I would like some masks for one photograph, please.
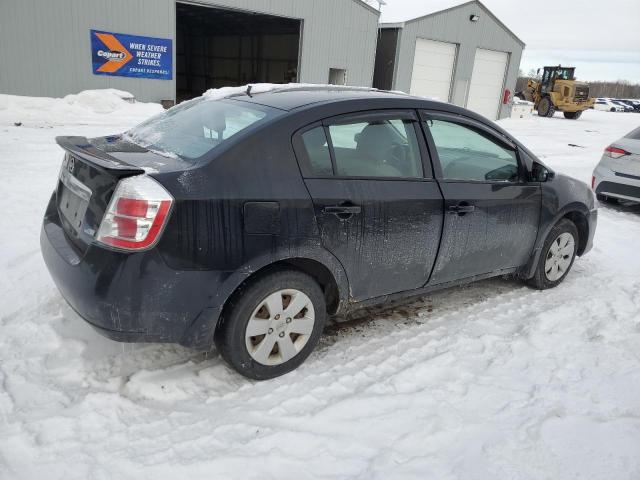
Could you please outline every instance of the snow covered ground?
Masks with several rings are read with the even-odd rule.
[[[391,310],[362,312],[354,321],[330,324],[318,350],[297,371],[272,381],[256,383],[236,375],[213,353],[204,355],[174,345],[120,345],[101,337],[70,312],[51,281],[40,256],[38,238],[42,214],[54,184],[63,155],[52,139],[58,134],[92,136],[119,132],[160,110],[158,106],[124,103],[115,91],[107,95],[90,93],[60,100],[22,99],[0,95],[0,190],[2,202],[0,253],[0,479],[165,479],[188,478],[297,479],[326,478],[391,479],[640,479],[640,206],[602,206],[594,250],[578,261],[561,287],[541,293],[512,280],[495,279],[437,293]],[[537,118],[500,122],[551,166],[587,182],[605,146],[640,124],[640,115],[589,111],[579,120]]]

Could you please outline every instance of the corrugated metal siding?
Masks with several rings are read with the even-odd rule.
[[[3,61],[0,71],[0,92],[20,95],[61,96],[86,89],[105,88],[115,88],[133,92],[140,100],[155,101],[174,98],[175,88],[174,81],[168,81],[97,75],[92,74],[89,29],[101,29],[115,32],[173,39],[175,27],[175,4],[173,0],[112,0],[106,1],[82,0],[0,0],[0,57]]]
[[[174,79],[170,81],[92,75],[89,29],[101,29],[114,32],[174,39],[174,57],[175,53],[175,0],[21,0],[0,0],[0,92],[20,95],[61,96],[85,89],[102,88],[116,88],[132,92],[139,100],[156,101],[175,98],[175,56],[174,61]],[[283,16],[304,20],[299,81],[313,83],[327,83],[330,67],[347,69],[347,85],[372,86],[378,21],[378,12],[354,0],[203,0],[195,3]]]
[[[328,83],[329,68],[347,69],[347,85],[372,86],[378,23],[378,12],[356,1],[348,0],[199,0],[198,4],[238,9],[302,19],[303,23],[301,59],[299,67],[299,82],[316,83]]]
[[[394,77],[394,89],[408,92],[410,87],[416,39],[422,38],[458,44],[458,52],[455,67],[451,102],[465,107],[477,48],[506,52],[510,53],[505,86],[514,93],[523,46],[479,4],[475,3],[444,11],[418,20],[407,22],[401,31]],[[500,118],[509,116],[509,105],[501,105]],[[479,22],[472,22],[468,19],[473,13],[480,16]]]

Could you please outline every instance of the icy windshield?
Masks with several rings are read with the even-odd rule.
[[[239,132],[252,126],[278,115],[279,111],[268,107],[227,100],[213,100],[201,97],[183,103],[162,113],[135,127],[125,134],[126,139],[143,147],[168,156],[178,156],[189,159],[199,158]]]

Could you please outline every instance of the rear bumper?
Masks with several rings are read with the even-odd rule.
[[[607,166],[600,163],[593,172],[594,179],[594,189],[596,194],[611,197],[635,201],[640,201],[640,176],[617,174]]]
[[[113,251],[91,244],[82,255],[70,243],[60,225],[55,202],[50,202],[42,227],[40,239],[42,254],[48,269],[61,294],[72,308],[93,327],[106,337],[123,342],[169,342],[202,349],[212,346],[213,334],[220,309],[209,304],[216,289],[216,281],[220,281],[220,274],[216,272],[177,271],[169,268],[155,249],[138,253],[128,253]]]

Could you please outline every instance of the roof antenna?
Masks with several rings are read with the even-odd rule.
[[[247,85],[246,95],[252,98],[251,93],[252,85]]]

